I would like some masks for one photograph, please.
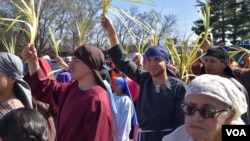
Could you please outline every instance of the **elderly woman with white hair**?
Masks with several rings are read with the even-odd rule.
[[[233,82],[226,78],[220,76],[207,74],[202,75],[197,77],[191,81],[186,92],[185,99],[182,107],[185,114],[185,124],[176,129],[175,131],[168,135],[164,137],[162,141],[217,141],[221,141],[222,137],[222,125],[236,125],[234,124],[242,125],[246,124],[241,120],[241,115],[247,111],[247,104],[245,96],[235,85]]]

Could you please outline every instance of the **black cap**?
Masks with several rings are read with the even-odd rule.
[[[236,77],[233,72],[233,71],[229,65],[229,55],[226,49],[224,48],[226,47],[220,46],[214,46],[210,48],[209,48],[206,53],[205,56],[212,56],[217,58],[222,61],[222,62],[226,64],[226,69],[225,67],[224,71],[227,76],[232,76],[230,77],[236,78]]]

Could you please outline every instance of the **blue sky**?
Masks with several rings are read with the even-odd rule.
[[[201,18],[200,13],[196,12],[199,10],[195,7],[195,1],[197,0],[152,0],[155,6],[151,6],[143,4],[139,4],[128,2],[126,2],[122,0],[113,0],[112,3],[112,5],[127,9],[131,6],[133,5],[137,5],[142,11],[149,9],[154,9],[159,12],[161,11],[167,15],[169,14],[173,14],[176,15],[177,19],[177,25],[175,28],[179,30],[180,34],[184,33],[183,34],[183,36],[186,32],[188,36],[189,35],[192,33],[191,28],[193,25],[193,21],[197,20],[197,19]]]

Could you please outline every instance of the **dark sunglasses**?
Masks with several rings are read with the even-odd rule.
[[[195,106],[190,106],[185,103],[181,105],[182,108],[185,114],[189,116],[193,116],[196,112],[197,110],[201,116],[201,117],[206,118],[214,118],[216,114],[221,112],[228,111],[230,110],[227,108],[225,108],[217,110],[210,108],[198,108]]]

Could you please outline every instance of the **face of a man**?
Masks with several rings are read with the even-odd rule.
[[[205,56],[204,59],[204,64],[206,73],[209,74],[219,75],[223,76],[224,74],[224,69],[226,68],[226,64],[222,62],[222,61],[215,57],[211,56]]]
[[[161,59],[157,57],[148,57],[146,62],[146,66],[147,70],[151,75],[153,77],[161,76],[164,73],[166,73],[166,64],[167,66],[166,62]]]

